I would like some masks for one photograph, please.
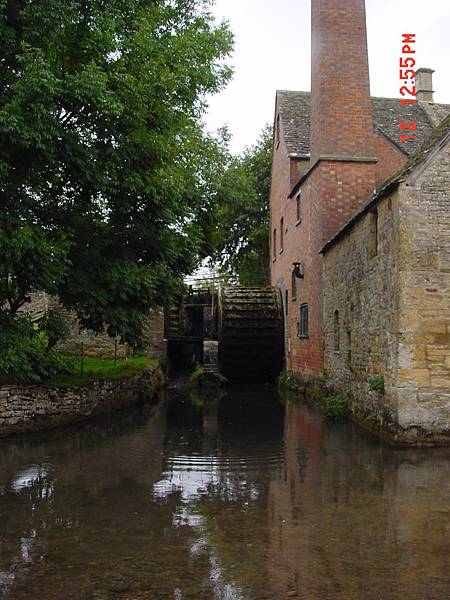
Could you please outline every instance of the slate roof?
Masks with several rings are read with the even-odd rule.
[[[450,113],[450,105],[442,104],[429,104],[428,108],[429,116],[419,103],[405,106],[400,105],[399,99],[372,97],[372,103],[375,129],[379,130],[388,137],[390,141],[409,156],[413,155],[430,135],[435,125]],[[289,154],[298,155],[308,155],[310,151],[310,92],[304,92],[280,90],[277,93],[277,102],[281,116],[284,136]],[[407,140],[404,144],[400,140],[400,133],[399,126],[402,120],[412,120],[417,123],[416,140]]]
[[[384,182],[366,204],[363,205],[352,217],[348,222],[344,224],[328,242],[323,247],[321,251],[322,253],[329,249],[353,224],[356,221],[370,210],[380,200],[392,191],[398,185],[403,182],[415,167],[427,159],[429,154],[446,136],[450,134],[450,114],[447,114],[446,118],[433,130],[431,134],[416,153],[390,178]]]

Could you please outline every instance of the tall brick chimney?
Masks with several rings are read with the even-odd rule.
[[[330,156],[373,157],[373,119],[370,95],[366,25],[365,0],[312,0],[312,64],[311,107],[311,159],[313,164],[319,157]]]

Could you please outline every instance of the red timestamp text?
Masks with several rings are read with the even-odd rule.
[[[416,52],[415,46],[416,42],[416,34],[402,34],[402,52],[399,63],[399,78],[403,84],[399,90],[400,94],[403,98],[399,101],[401,106],[407,106],[416,103],[416,87],[415,82],[416,72],[414,68],[416,64],[416,60],[413,56]],[[411,121],[403,120],[399,126],[401,131],[400,140],[403,142],[416,138],[415,134],[417,127],[416,121]]]

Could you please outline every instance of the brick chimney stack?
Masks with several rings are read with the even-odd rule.
[[[313,164],[319,157],[330,156],[373,157],[373,119],[370,95],[366,24],[365,0],[312,0],[312,51],[311,120],[311,158]]]
[[[432,76],[434,72],[432,69],[426,68],[421,68],[416,71],[416,97],[417,101],[422,102],[426,102],[433,103],[433,81]]]

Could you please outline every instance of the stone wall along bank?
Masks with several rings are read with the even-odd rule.
[[[96,382],[82,387],[30,386],[9,385],[0,387],[0,437],[18,433],[30,432],[63,425],[83,420],[87,418],[121,409],[131,405],[142,399],[150,399],[156,395],[164,383],[164,376],[159,366],[153,366],[144,370],[133,378],[126,380]]]

